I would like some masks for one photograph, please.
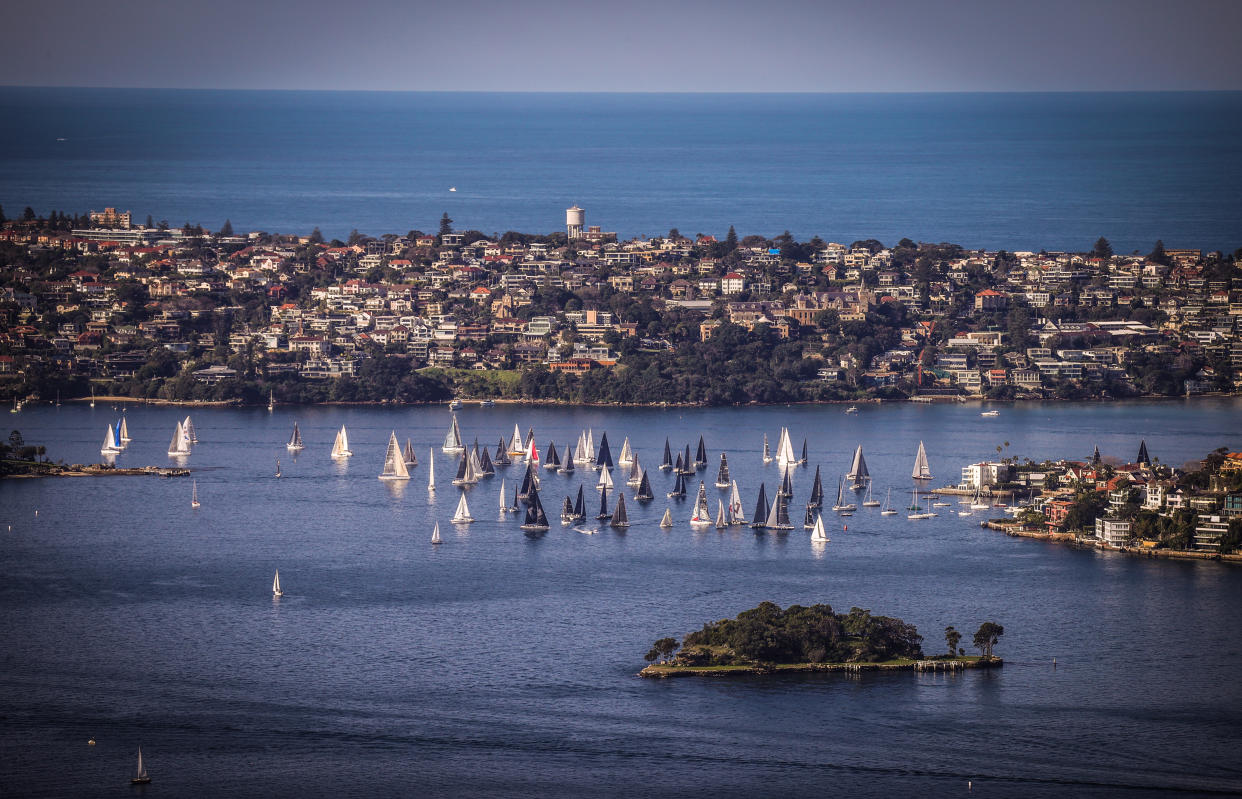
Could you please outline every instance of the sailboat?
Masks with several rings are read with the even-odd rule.
[[[612,489],[614,486],[614,482],[609,471],[607,470],[602,470],[597,486],[597,487],[605,489]]]
[[[817,508],[822,508],[824,494],[821,476],[820,466],[817,465],[812,487],[808,500],[808,505]]]
[[[392,431],[388,442],[383,470],[378,479],[385,480],[409,480],[410,476],[407,467],[394,431]]]
[[[674,487],[672,491],[666,495],[671,498],[681,498],[686,496],[686,489],[684,475],[678,472]]]
[[[750,526],[755,529],[763,529],[766,525],[766,520],[770,511],[770,507],[767,501],[765,484],[761,483],[756,503],[755,509]]]
[[[537,467],[539,463],[540,459],[535,441],[533,435],[533,428],[532,428],[525,455],[527,462]]]
[[[987,509],[991,507],[991,505],[983,500],[981,496],[981,488],[976,487],[975,495],[972,499],[970,506],[971,510],[976,510]]]
[[[402,455],[402,459],[407,467],[417,466],[418,464],[411,440],[408,437]]]
[[[612,469],[614,464],[609,447],[606,432],[602,434],[598,454],[595,459],[594,469]]]
[[[502,435],[499,440],[493,460],[494,466],[507,466],[512,464],[506,445]]]
[[[762,456],[764,464],[771,463],[773,459],[770,450],[768,439],[766,433],[764,435],[763,450],[763,454]]]
[[[658,468],[662,471],[668,471],[673,469],[673,465],[670,447],[668,438],[666,438],[663,455],[663,459]]]
[[[784,467],[796,464],[797,460],[794,454],[788,428],[782,428],[777,447],[776,459],[779,465]]]
[[[297,421],[294,425],[292,434],[290,439],[286,446],[288,451],[295,453],[299,452],[304,449],[304,446]]]
[[[442,539],[439,526],[438,521],[437,521],[434,526],[430,544],[437,545],[442,543]]]
[[[579,459],[579,463],[590,466],[594,464],[595,454],[595,447],[593,435],[593,429],[588,428],[584,440],[584,457]]]
[[[607,490],[601,487],[600,492],[600,508],[599,512],[596,516],[597,519],[610,519],[612,514],[608,511],[607,502]]]
[[[923,442],[920,441],[914,466],[912,472],[912,478],[916,480],[931,480],[932,476]]]
[[[584,493],[584,488],[580,484],[578,491],[573,507],[574,520],[579,521],[584,520],[586,516]]]
[[[126,444],[132,440],[129,435],[126,418],[123,416],[118,429],[119,434],[118,437],[123,444]]]
[[[545,469],[556,470],[561,464],[561,460],[556,450],[554,441],[549,443],[545,453],[545,457],[543,465]]]
[[[725,489],[730,487],[730,479],[726,453],[721,452],[718,474],[715,484],[717,488]]]
[[[280,460],[276,458],[276,466],[275,477],[278,478],[282,477],[282,473]]]
[[[863,454],[861,445],[859,445],[855,451],[850,469],[846,474],[846,478],[851,481],[851,489],[856,490],[860,490],[866,485],[869,480],[869,472]]]
[[[617,462],[617,466],[630,466],[634,457],[630,444],[628,436],[623,439],[623,444]]]
[[[800,458],[797,463],[803,466],[807,465],[808,459],[808,452],[807,441],[804,437]]]
[[[188,456],[191,452],[187,437],[181,422],[177,422],[172,439],[168,451],[169,457],[181,457]],[[116,450],[119,451],[119,445]]]
[[[679,456],[682,464],[682,473],[688,477],[694,475],[696,468],[690,457],[690,450],[688,442],[685,446],[684,456]]]
[[[698,442],[694,464],[695,471],[701,470],[706,468],[707,463],[706,458],[707,458],[704,439],[702,434]]]
[[[782,480],[777,493],[789,499],[793,496],[790,468],[787,465],[783,470]]]
[[[886,495],[886,499],[883,507],[881,511],[881,515],[893,515],[897,514],[897,510],[891,505],[891,486]]]
[[[624,529],[629,527],[628,517],[625,504],[624,493],[617,494],[617,503],[611,518],[610,526],[615,529]]]
[[[100,451],[103,456],[115,455],[122,451],[118,445],[116,440],[116,436],[112,425],[108,423],[105,437]],[[180,438],[179,433],[174,435],[174,442],[178,442]],[[170,448],[170,455],[174,454]]]
[[[640,482],[645,471],[641,464],[637,455],[633,454],[630,464],[629,473],[626,482],[628,486],[637,486]]]
[[[691,526],[696,527],[706,527],[712,525],[712,519],[706,496],[705,483],[700,480],[700,487],[698,491],[690,521]]]
[[[839,484],[836,502],[832,507],[832,510],[838,512],[851,512],[856,510],[856,505],[852,503],[847,503],[843,495],[845,483],[844,476]]]
[[[643,502],[652,500],[654,498],[652,490],[646,470],[643,470],[635,496],[636,501]]]
[[[273,596],[277,598],[283,596],[283,591],[280,582],[278,568],[275,572],[272,588]]]
[[[865,499],[861,504],[864,507],[878,507],[881,505],[880,501],[873,498],[872,491],[872,484],[870,480],[867,481],[867,491]]]
[[[671,514],[671,509],[667,508],[660,522],[659,527],[666,529],[673,527],[673,522]]]
[[[149,784],[151,779],[144,765],[141,748],[138,749],[138,755],[136,776],[130,779],[130,783],[135,785],[142,784]]]
[[[574,454],[571,449],[567,447],[565,453],[565,457],[557,471],[561,474],[571,474],[575,471],[574,458]]]
[[[911,520],[918,520],[931,518],[935,515],[928,510],[926,512],[921,509],[918,503],[918,492],[916,487],[913,494],[912,503],[909,510],[913,511],[906,517]]]
[[[521,529],[528,532],[541,532],[549,529],[549,524],[537,490],[531,491],[527,505],[526,514]]]
[[[736,526],[745,524],[746,520],[738,486],[736,480],[733,480],[731,486],[730,500],[728,508],[730,520],[730,524]]]
[[[456,453],[463,452],[465,448],[462,442],[460,430],[457,420],[456,415],[452,414],[451,424],[446,434],[442,447],[442,451],[446,453]]]
[[[274,394],[272,390],[269,390],[269,402],[267,406],[267,410],[271,413],[274,409]]]
[[[822,515],[816,517],[810,540],[814,543],[826,543],[830,540],[826,533],[823,522]]]
[[[200,503],[198,499],[197,490],[196,479],[192,485],[192,492],[191,507],[195,509],[200,508]]]
[[[718,498],[718,509],[714,525],[716,529],[720,530],[727,529],[729,522],[724,505],[723,500]]]
[[[515,422],[513,434],[510,440],[509,445],[509,455],[513,457],[519,457],[523,455],[525,451],[519,427]]]
[[[454,524],[467,524],[473,522],[474,520],[470,513],[466,499],[466,495],[464,491],[460,495],[459,503],[451,520]]]
[[[509,512],[510,509],[506,501],[506,496],[505,481],[502,477],[499,493],[499,509],[502,514]]]
[[[336,459],[349,457],[353,454],[349,448],[348,437],[344,424],[341,429],[337,432],[332,449],[330,454],[332,458]]]
[[[95,395],[93,385],[91,387],[91,394],[90,407],[93,408],[95,407]]]
[[[573,502],[568,495],[566,496],[562,507],[561,516],[561,524],[567,526],[576,521],[575,516]]]
[[[804,529],[813,529],[815,519],[819,514],[815,511],[817,510],[814,505],[808,503],[805,510],[804,517]]]
[[[788,515],[787,499],[784,495],[778,494],[774,503],[773,503],[764,525],[768,529],[783,531],[794,529]]]
[[[188,414],[187,416],[182,424],[183,430],[188,443],[193,444],[199,443],[197,438],[196,431],[190,416]]]
[[[429,448],[429,458],[428,477],[429,475],[428,489],[429,493],[434,493],[435,489],[435,483],[434,452],[434,448]]]

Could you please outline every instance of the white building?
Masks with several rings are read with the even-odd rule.
[[[1127,520],[1100,517],[1095,520],[1095,537],[1107,544],[1114,546],[1121,546],[1127,543],[1131,537],[1131,522]]]

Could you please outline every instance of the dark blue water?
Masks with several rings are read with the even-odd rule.
[[[179,225],[189,220],[217,229],[228,217],[238,230],[308,233],[315,227],[343,239],[353,227],[372,235],[434,229],[447,211],[461,230],[544,232],[564,230],[564,209],[575,202],[587,209],[587,221],[624,236],[707,233],[782,233],[846,242],[874,236],[890,246],[902,237],[992,248],[1086,250],[1105,235],[1119,252],[1148,251],[1157,237],[1168,246],[1231,250],[1241,246],[1242,93],[771,95],[456,94],[43,89],[0,90],[0,200],[10,217],[25,207],[79,211],[111,205]]]
[[[961,795],[998,796],[1154,796],[1242,791],[1242,695],[1236,676],[1242,649],[1242,570],[1213,563],[1156,562],[1004,537],[947,508],[934,520],[916,522],[867,509],[830,525],[831,544],[816,551],[802,529],[783,535],[690,530],[688,504],[664,499],[671,477],[653,471],[658,500],[630,508],[632,528],[589,535],[559,526],[532,540],[498,512],[499,475],[468,492],[476,523],[453,528],[452,463],[438,450],[449,416],[444,409],[194,410],[200,442],[190,460],[203,505],[191,512],[189,479],[93,478],[3,481],[0,490],[0,789],[13,796],[129,796],[128,773],[141,745],[154,779],[150,796],[865,796]],[[938,484],[999,447],[1030,457],[1085,456],[1097,442],[1103,454],[1129,458],[1144,435],[1152,455],[1176,464],[1222,445],[1239,449],[1238,399],[1194,402],[1007,407],[997,419],[980,419],[977,407],[883,406],[846,417],[838,407],[694,410],[466,409],[459,415],[465,436],[492,444],[516,422],[564,445],[588,424],[618,447],[627,433],[645,463],[655,466],[666,434],[676,447],[705,435],[713,464],[724,447],[749,506],[761,479],[772,487],[777,468],[760,463],[762,436],[790,425],[796,443],[809,438],[812,468],[796,473],[795,502],[804,501],[815,463],[836,476],[861,441],[880,492],[904,506],[916,443],[925,440]],[[634,677],[653,639],[686,632],[764,601],[866,607],[914,622],[935,652],[949,623],[970,635],[983,619],[1004,624],[1004,670],[949,676],[908,674],[653,682]],[[117,413],[99,407],[30,408],[8,421],[67,461],[94,461],[104,427]],[[127,418],[135,440],[120,465],[166,463],[167,440],[183,410],[134,408]],[[417,443],[421,462],[405,485],[378,481],[386,437],[392,429]],[[594,471],[566,477],[544,472],[544,499],[550,509]],[[342,465],[328,458],[332,431],[346,423],[355,455]],[[293,461],[282,446],[296,418],[309,448]],[[437,494],[427,494],[427,450],[436,446]],[[287,594],[276,603],[269,592],[276,567]],[[661,531],[657,519],[671,504],[678,526]],[[435,519],[446,536],[438,549],[427,543]],[[518,468],[502,472],[511,493]]]

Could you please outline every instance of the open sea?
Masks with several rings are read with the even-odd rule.
[[[539,447],[570,445],[584,427],[608,436],[615,457],[627,435],[650,473],[658,499],[629,507],[631,528],[585,532],[558,524],[534,539],[499,511],[502,478],[509,500],[522,468],[506,468],[466,492],[475,523],[452,526],[454,461],[439,450],[451,417],[445,408],[283,407],[266,410],[130,407],[126,419],[134,440],[117,465],[170,464],[165,452],[176,421],[191,412],[200,441],[187,461],[192,478],[108,477],[1,481],[0,499],[0,795],[31,797],[371,796],[486,797],[850,796],[1141,797],[1242,795],[1241,569],[1212,562],[1156,561],[1007,537],[947,508],[925,522],[863,508],[847,519],[828,514],[830,543],[817,550],[804,530],[759,535],[747,528],[693,532],[689,501],[665,499],[673,477],[656,469],[666,436],[676,449],[706,438],[709,500],[719,454],[725,450],[749,512],[761,480],[771,491],[779,473],[760,459],[763,438],[789,426],[796,450],[807,438],[811,464],[794,472],[794,516],[820,464],[830,498],[855,446],[862,443],[878,498],[908,505],[915,450],[924,441],[937,485],[955,482],[962,466],[1002,452],[1037,459],[1102,454],[1129,461],[1144,438],[1153,457],[1177,465],[1222,446],[1242,450],[1242,398],[1191,401],[1003,406],[998,418],[981,418],[978,406],[869,405],[849,416],[838,406],[704,409],[464,408],[458,415],[464,436],[494,449],[499,438],[533,426]],[[635,677],[653,640],[685,633],[765,601],[864,607],[917,624],[927,652],[941,652],[946,624],[970,636],[984,619],[1004,624],[1002,670],[956,674],[825,675],[649,681]],[[96,462],[104,430],[122,412],[102,403],[26,408],[7,424],[66,462]],[[389,431],[414,442],[420,460],[407,484],[378,481]],[[564,496],[598,475],[582,469],[571,477],[543,471],[543,501],[553,517]],[[332,435],[346,424],[354,456],[343,463],[328,458]],[[141,745],[153,783],[138,791],[127,784]],[[294,459],[283,446],[297,420],[308,448]],[[269,587],[278,568],[286,595],[274,601]],[[656,526],[667,506],[677,522],[671,531]],[[446,540],[436,548],[428,542],[436,520]],[[426,488],[434,449],[436,492]],[[192,479],[203,506],[190,509]]]
[[[857,239],[947,241],[974,248],[1087,250],[1104,235],[1119,253],[1148,252],[1158,237],[1168,246],[1230,251],[1242,246],[1242,92],[1011,94],[523,94],[41,89],[0,87],[0,203],[10,218],[25,208],[79,212],[111,206],[179,226],[189,221],[217,230],[228,218],[236,229],[308,234],[317,225],[327,237],[436,230],[443,212],[461,229],[545,233],[564,229],[564,209],[575,203],[587,209],[586,222],[623,236],[710,233],[722,238],[731,224],[740,234],[793,235],[848,243]]]

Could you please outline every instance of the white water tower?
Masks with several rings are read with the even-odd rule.
[[[584,228],[584,220],[585,214],[584,210],[576,205],[567,209],[566,213],[567,235],[570,240],[578,239],[582,237]]]

